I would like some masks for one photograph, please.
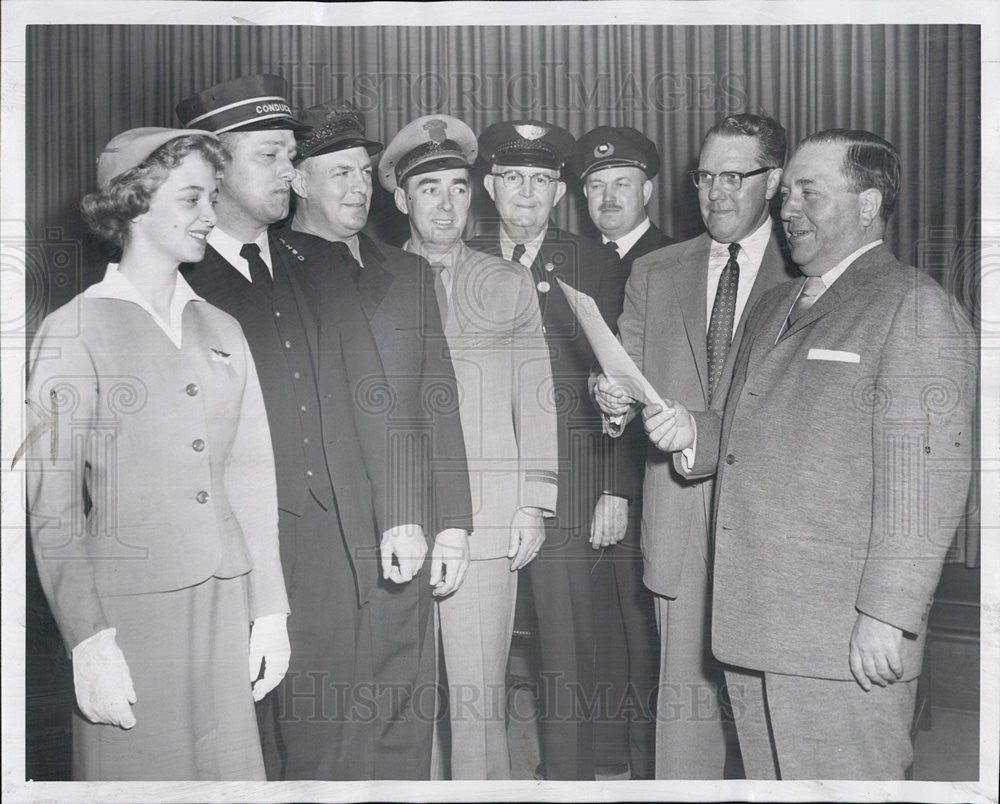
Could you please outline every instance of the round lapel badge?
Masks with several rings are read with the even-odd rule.
[[[549,262],[544,265],[544,269],[548,272],[552,272],[554,270],[554,266],[553,263]]]
[[[540,293],[546,293],[550,291],[551,287],[550,283],[544,280],[537,282],[537,288]]]

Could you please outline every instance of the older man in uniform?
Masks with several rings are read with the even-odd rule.
[[[769,201],[777,192],[786,145],[784,129],[771,118],[743,113],[725,118],[705,133],[696,170],[691,173],[707,232],[694,239],[662,248],[639,259],[634,265],[619,326],[624,347],[660,394],[692,406],[722,410],[746,315],[765,290],[790,277],[769,212]],[[710,481],[693,482],[677,475],[668,461],[652,449],[647,456],[643,498],[642,545],[645,562],[644,583],[654,592],[661,642],[656,731],[656,778],[723,779],[727,750],[719,693],[723,674],[709,652],[711,567],[710,510],[713,490]],[[596,400],[607,415],[610,432],[620,432],[622,421],[636,411],[604,377],[597,383]]]
[[[655,699],[659,664],[659,649],[652,593],[642,583],[643,563],[639,540],[643,472],[648,443],[640,421],[632,421],[615,444],[614,474],[603,482],[606,492],[598,498],[591,529],[591,547],[600,551],[591,571],[596,647],[596,680],[609,686],[609,696],[599,695],[598,719],[595,728],[595,760],[597,775],[616,776],[630,771],[632,779],[654,778]],[[603,245],[619,255],[627,279],[636,258],[675,242],[649,220],[646,207],[653,193],[652,179],[658,174],[661,162],[654,143],[632,127],[599,126],[579,138],[573,165],[582,182],[591,220],[601,233]]]
[[[557,490],[557,444],[555,412],[544,401],[551,396],[551,370],[533,283],[526,267],[469,249],[461,240],[467,221],[472,192],[470,170],[478,149],[475,134],[460,119],[436,114],[411,121],[390,142],[379,163],[379,180],[409,220],[411,236],[403,248],[426,259],[434,272],[435,292],[459,386],[459,409],[469,467],[474,511],[470,569],[460,590],[437,601],[449,688],[452,779],[510,779],[510,761],[506,731],[506,668],[512,634],[518,571],[536,557],[545,537],[544,518],[554,516]]]
[[[526,120],[497,123],[479,135],[479,153],[491,167],[483,182],[499,213],[499,228],[472,240],[470,245],[489,254],[518,263],[531,271],[540,307],[555,388],[551,401],[558,416],[559,480],[557,519],[548,523],[546,542],[538,559],[526,568],[538,621],[544,699],[542,752],[546,779],[593,779],[592,726],[582,704],[593,699],[593,641],[589,570],[592,557],[586,545],[590,520],[605,472],[603,462],[611,451],[602,449],[601,423],[587,400],[587,380],[594,356],[555,277],[595,298],[607,321],[613,325],[620,303],[625,278],[617,258],[594,242],[558,229],[549,222],[550,213],[567,191],[560,172],[575,147],[574,137],[561,128],[540,121]]]
[[[881,240],[899,188],[900,162],[894,146],[869,131],[834,129],[809,136],[797,147],[782,176],[782,218],[793,257],[806,279],[777,286],[763,297],[747,321],[725,410],[691,413],[680,403],[643,413],[652,442],[673,453],[676,469],[690,477],[716,473],[713,651],[727,666],[727,685],[743,706],[736,725],[748,779],[903,779],[913,755],[910,731],[929,611],[946,551],[963,516],[974,447],[977,355],[973,331],[953,300],[933,279],[897,261]]]

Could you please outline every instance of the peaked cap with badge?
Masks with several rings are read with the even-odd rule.
[[[613,167],[636,167],[641,169],[650,180],[660,171],[660,160],[655,144],[633,127],[599,126],[583,135],[578,141],[572,163],[573,170],[583,179],[596,170]]]
[[[202,129],[218,134],[233,131],[249,131],[287,129],[297,132],[304,131],[307,127],[295,119],[287,99],[287,82],[279,76],[267,74],[258,74],[239,77],[213,86],[182,100],[176,107],[176,113],[184,127]]]
[[[419,117],[402,128],[390,142],[381,158],[378,168],[379,179],[383,187],[391,192],[409,176],[452,168],[471,168],[475,161],[478,149],[475,134],[469,126],[457,118],[441,114]]]
[[[301,114],[302,121],[310,128],[308,132],[299,138],[296,163],[310,157],[362,146],[371,157],[384,150],[381,142],[367,138],[366,133],[366,122],[363,114],[351,101],[338,98],[305,109]]]
[[[497,165],[539,167],[560,170],[572,155],[575,147],[575,139],[570,133],[561,127],[534,120],[517,120],[497,123],[488,127],[479,137],[479,153],[488,163]]]

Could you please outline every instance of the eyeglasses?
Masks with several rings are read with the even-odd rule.
[[[687,171],[695,187],[699,189],[710,189],[713,185],[716,178],[720,180],[723,189],[727,191],[736,191],[741,188],[743,179],[757,175],[776,168],[770,166],[766,166],[748,172],[724,171],[717,174],[701,170]]]
[[[540,192],[548,190],[551,185],[559,180],[558,177],[554,177],[543,173],[537,173],[527,176],[517,171],[505,171],[505,172],[491,174],[501,177],[505,188],[513,190],[521,187],[526,179],[528,179],[532,188]]]

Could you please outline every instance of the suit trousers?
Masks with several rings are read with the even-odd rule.
[[[448,685],[451,740],[451,780],[510,779],[511,770],[506,730],[506,671],[513,629],[518,574],[510,571],[510,558],[472,560],[461,587],[453,594],[438,601],[438,613]]]
[[[632,778],[652,779],[654,770],[656,692],[659,669],[659,640],[652,592],[643,584],[643,559],[639,546],[624,541],[612,547],[603,549],[591,569],[593,620],[596,646],[595,669],[599,707],[594,736],[595,765],[630,763]]]
[[[521,572],[530,585],[538,625],[542,706],[540,720],[541,748],[546,780],[593,780],[593,761],[594,647],[589,572],[591,558],[587,552],[591,549],[584,532],[549,526],[541,553]]]
[[[722,668],[710,653],[711,582],[707,532],[701,541],[689,544],[676,599],[656,595],[655,600],[660,637],[660,669],[657,705],[656,736],[656,779],[723,779],[726,761],[726,746],[721,695],[723,677]]]
[[[902,780],[913,758],[910,728],[914,712],[917,680],[899,682],[883,687],[875,686],[867,693],[853,680],[831,680],[727,668],[726,673],[747,779],[823,779]]]
[[[436,707],[432,605],[427,561],[410,583],[399,585],[381,581],[368,602],[359,607],[352,563],[336,512],[324,510],[310,495],[301,518],[280,510],[279,538],[291,612],[288,623],[291,652],[289,671],[280,686],[257,706],[269,780],[315,779],[319,780],[424,779],[429,778],[431,734]],[[373,528],[370,548],[353,556],[357,572],[380,573]]]

